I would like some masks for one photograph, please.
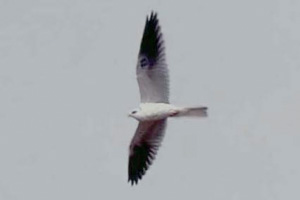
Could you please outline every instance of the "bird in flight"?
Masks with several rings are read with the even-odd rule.
[[[132,184],[137,184],[151,164],[154,160],[165,133],[168,117],[180,117],[184,116],[197,117],[207,117],[207,107],[178,107],[169,103],[169,77],[168,68],[166,63],[164,42],[157,16],[157,13],[152,12],[149,18],[147,15],[145,27],[141,43],[136,70],[137,79],[139,87],[141,102],[139,108],[129,113],[129,116],[135,118],[139,123],[134,136],[132,139],[129,149],[128,181]]]

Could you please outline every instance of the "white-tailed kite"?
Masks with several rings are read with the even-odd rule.
[[[149,19],[147,15],[147,17],[143,37],[141,43],[136,71],[141,100],[140,107],[129,113],[129,116],[138,120],[139,122],[138,126],[129,148],[130,153],[129,157],[128,176],[128,181],[132,184],[137,184],[153,161],[163,138],[166,127],[168,117],[192,116],[197,117],[203,117],[207,116],[207,107],[179,107],[169,104],[169,76],[165,56],[165,50],[164,43],[160,27],[157,18],[157,14],[152,12]]]

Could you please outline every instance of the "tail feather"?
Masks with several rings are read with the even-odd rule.
[[[209,108],[205,107],[189,107],[187,108],[182,108],[178,114],[175,116],[181,117],[179,116],[195,117],[207,117],[207,109]]]

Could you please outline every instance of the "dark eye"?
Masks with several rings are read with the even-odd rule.
[[[134,114],[138,111],[132,111],[132,114]]]

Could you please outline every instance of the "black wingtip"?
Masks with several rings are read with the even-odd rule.
[[[150,19],[157,19],[157,12],[156,12],[152,10],[150,15]]]
[[[131,186],[137,185],[138,181],[139,180],[130,179],[129,177],[128,182],[129,182]]]
[[[131,186],[138,185],[139,180],[143,179],[142,178],[142,174],[141,176],[132,176],[128,178],[128,182],[129,182]]]
[[[152,10],[149,16],[148,14],[146,17],[146,23],[147,23],[151,21],[158,21],[157,14],[158,13]]]
[[[134,176],[129,176],[128,179],[128,184],[129,182],[131,186],[137,185],[138,184],[138,180],[139,180],[137,176],[133,177]]]
[[[146,56],[149,60],[150,65],[154,65],[159,59],[161,54],[162,56],[163,54],[164,48],[162,36],[160,29],[159,22],[157,15],[157,12],[151,11],[150,16],[149,14],[146,18],[146,23],[145,25],[143,37],[141,43],[140,50],[140,54]]]
[[[158,17],[157,12],[153,11],[151,11],[150,15],[147,15],[146,18],[146,24],[147,24],[151,23],[156,25],[157,23],[158,25]]]
[[[128,172],[128,180],[131,184],[132,185],[136,184],[137,185],[139,180],[141,180],[144,175],[151,164],[152,163],[151,161],[155,159],[155,153],[152,146],[146,143],[144,143],[140,146],[135,146],[133,149],[134,152],[132,156],[131,155],[129,159]]]

